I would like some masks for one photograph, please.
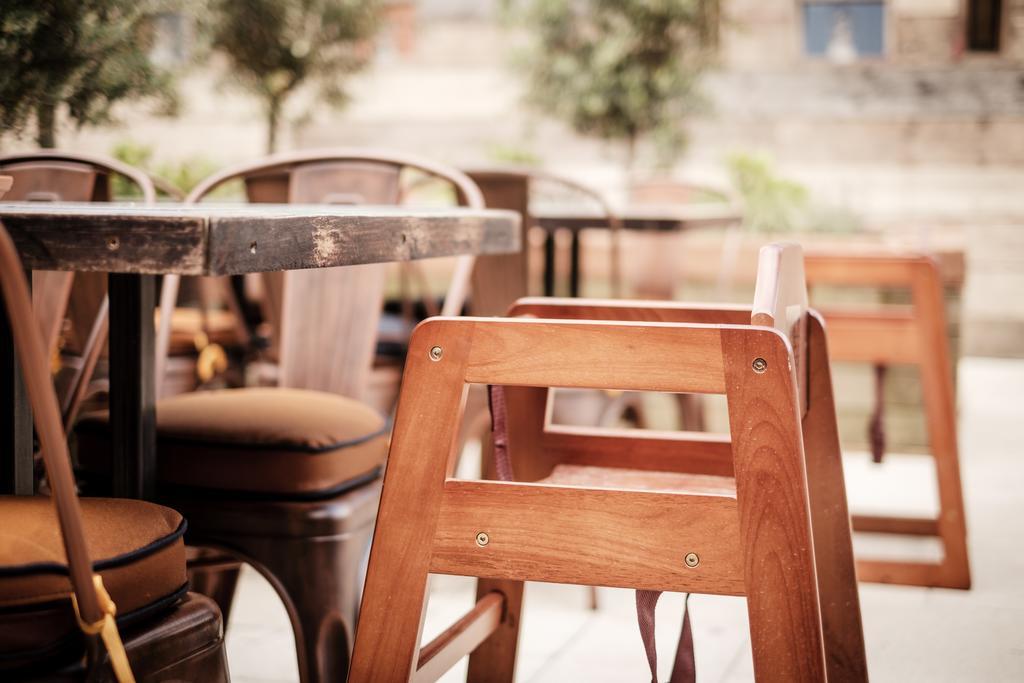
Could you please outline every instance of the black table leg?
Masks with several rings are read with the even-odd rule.
[[[20,366],[17,359],[12,332],[3,301],[0,297],[0,494],[30,495],[34,493],[32,415]]]
[[[555,230],[547,230],[545,235],[544,250],[543,286],[544,296],[550,297],[554,295],[555,269]]]
[[[570,258],[570,272],[569,276],[570,296],[574,298],[579,296],[581,275],[580,256],[580,231],[574,229],[571,233]]]
[[[113,440],[113,491],[116,496],[145,499],[153,499],[155,492],[155,466],[156,450],[155,427],[155,336],[154,321],[155,299],[155,277],[151,275],[113,274],[108,275],[110,323],[109,345],[110,353],[110,409]]]

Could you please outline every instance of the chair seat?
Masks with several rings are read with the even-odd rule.
[[[312,498],[331,496],[378,476],[388,451],[387,425],[379,413],[359,401],[324,392],[271,388],[245,388],[183,394],[157,402],[158,478],[162,486],[231,493],[261,497]],[[84,417],[77,427],[80,464],[86,472],[109,471],[110,434],[108,413],[97,413]]]
[[[81,645],[70,597],[71,589],[61,535],[53,502],[45,496],[0,496],[0,627],[0,673],[65,655]],[[105,586],[117,606],[118,624],[127,624],[172,607],[184,594],[187,583],[183,537],[186,525],[181,515],[172,509],[146,502],[120,499],[81,498],[81,510],[86,541],[96,570],[101,574]]]

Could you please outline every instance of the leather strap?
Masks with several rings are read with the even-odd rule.
[[[497,385],[488,385],[488,397],[493,426],[491,430],[495,470],[499,481],[514,481],[514,474],[508,448],[507,413],[504,387]]]
[[[868,425],[868,437],[871,449],[873,463],[882,463],[886,446],[886,437],[884,427],[885,381],[887,366],[883,364],[875,364],[874,368],[875,386],[875,406]]]
[[[655,624],[655,608],[663,591],[636,590],[636,604],[638,624],[649,664],[652,683],[658,683],[657,672],[657,658]],[[693,641],[688,608],[689,594],[684,599],[683,619],[673,667],[669,683],[695,683],[695,662]]]
[[[491,429],[495,470],[499,481],[514,481],[512,465],[508,448],[507,410],[504,387],[495,385],[488,385],[488,396],[492,422]],[[636,601],[638,624],[651,672],[652,683],[657,683],[657,658],[655,628],[655,609],[662,591],[636,590]],[[687,594],[684,603],[683,621],[671,677],[668,683],[695,683],[695,662],[693,641],[688,609],[689,594]]]
[[[120,638],[115,645],[108,637],[111,628],[117,633],[112,617],[113,604],[105,592],[98,591],[84,533],[76,489],[56,396],[49,373],[45,344],[39,327],[33,314],[23,267],[10,236],[0,223],[0,285],[40,444],[40,449],[59,522],[68,563],[70,578],[80,622],[89,625],[104,624],[109,617],[111,625],[100,631],[110,652],[112,661],[120,657],[115,650],[120,646]],[[114,669],[121,683],[132,681],[129,670],[126,678]]]

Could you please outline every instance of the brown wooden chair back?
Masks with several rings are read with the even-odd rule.
[[[536,169],[473,169],[466,172],[480,187],[490,208],[499,208],[520,211],[526,230],[532,225],[530,213],[531,198],[536,195],[538,186],[543,184],[566,189],[595,203],[600,211],[599,219],[605,221],[610,231],[611,238],[610,267],[612,296],[619,297],[622,290],[621,265],[621,238],[622,220],[604,196],[590,187],[559,175]],[[493,257],[481,257],[478,261],[478,269],[499,267],[522,269],[522,275],[513,281],[526,281],[528,241],[524,238],[521,264],[511,260],[507,256]],[[475,314],[500,315],[518,298],[527,292],[522,288],[519,293],[510,296],[492,306],[486,306],[484,310],[473,309]]]
[[[68,448],[55,393],[50,378],[48,361],[42,336],[33,316],[27,283],[16,249],[8,233],[0,226],[0,285],[41,448],[41,452],[59,522],[67,559],[70,578],[81,620],[90,626],[113,620],[113,605],[106,596],[101,600],[102,586],[94,572],[85,538]],[[111,650],[111,658],[123,657],[123,647],[117,652]]]
[[[268,305],[265,310],[273,328],[279,363],[279,385],[327,391],[365,399],[377,340],[379,318],[383,303],[387,265],[375,264],[359,266],[265,274],[264,281]],[[485,205],[479,190],[469,178],[455,169],[414,157],[370,150],[330,149],[274,156],[256,163],[230,168],[203,181],[188,195],[186,202],[199,201],[231,180],[243,180],[248,201],[255,203],[313,203],[393,205],[406,202],[402,186],[402,171],[408,168],[445,181],[455,188],[461,204],[481,209]],[[455,274],[445,300],[444,312],[455,315],[460,311],[468,290],[474,257],[459,257]]]

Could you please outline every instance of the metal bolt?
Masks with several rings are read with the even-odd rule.
[[[754,359],[752,363],[752,367],[755,372],[759,374],[763,373],[767,370],[768,364],[766,360],[759,357]]]
[[[489,535],[485,532],[482,531],[477,533],[475,539],[478,546],[483,547],[487,546],[489,542]]]
[[[698,566],[700,561],[699,557],[696,553],[690,552],[685,555],[684,560],[686,566],[690,568],[694,568]]]
[[[438,346],[433,346],[429,352],[429,356],[432,361],[439,361],[443,355],[443,351],[442,347]]]

